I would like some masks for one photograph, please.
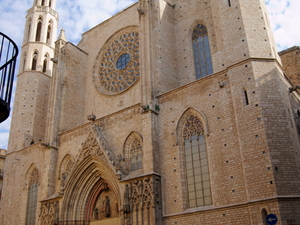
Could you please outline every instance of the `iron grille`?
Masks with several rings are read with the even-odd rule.
[[[14,78],[16,62],[17,61],[18,49],[17,45],[7,36],[1,32],[0,33],[0,88],[0,123],[7,119],[10,113],[10,105]]]

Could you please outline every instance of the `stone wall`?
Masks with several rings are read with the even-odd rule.
[[[299,46],[295,46],[293,47],[288,49],[280,52],[279,53],[285,73],[285,74],[294,86],[295,85],[299,85],[300,75],[299,69],[298,69],[300,65],[300,48]]]

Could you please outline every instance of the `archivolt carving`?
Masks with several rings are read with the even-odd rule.
[[[92,155],[85,158],[75,166],[74,170],[71,174],[65,189],[62,204],[62,209],[60,215],[60,224],[68,225],[71,224],[80,224],[78,225],[89,224],[90,218],[97,218],[97,209],[98,211],[98,219],[100,218],[102,209],[101,204],[104,202],[98,202],[99,204],[95,206],[95,201],[99,195],[104,194],[100,199],[105,199],[107,195],[110,200],[110,205],[113,215],[118,211],[119,213],[119,207],[115,206],[117,202],[120,207],[121,199],[119,189],[119,183],[116,178],[116,175],[111,166],[108,165],[107,161],[102,158]],[[114,194],[115,198],[118,202],[113,199],[110,193],[111,190]],[[104,215],[103,218],[107,218]]]
[[[51,202],[47,202],[41,203],[40,214],[40,224],[43,225],[51,225],[58,224],[59,218],[59,202],[57,201],[53,201]]]

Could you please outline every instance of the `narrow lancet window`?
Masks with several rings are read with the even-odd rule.
[[[25,51],[23,58],[24,56],[23,65],[23,71],[25,71],[26,66],[26,62],[27,54]]]
[[[44,58],[43,67],[43,73],[46,73],[47,69],[47,67],[49,57],[47,53]]]
[[[36,41],[40,41],[41,40],[41,36],[42,24],[42,20],[43,19],[39,18],[37,26],[36,35]]]
[[[53,1],[49,0],[49,7],[51,7],[52,2]]]
[[[30,40],[31,26],[31,19],[29,19],[28,22],[28,28],[27,33],[28,31],[27,36],[27,42],[31,41]]]
[[[183,134],[185,154],[186,171],[188,194],[189,206],[190,208],[211,205],[212,203],[210,183],[208,162],[207,155],[205,137],[204,133],[204,129],[202,123],[197,116],[190,115],[185,123],[184,128]]]
[[[42,0],[42,6],[46,5],[45,4],[45,0]]]
[[[36,223],[36,214],[38,199],[38,186],[39,176],[39,172],[37,168],[34,168],[31,173],[31,175],[29,183],[28,196],[27,202],[26,221],[26,225],[35,225]]]
[[[48,26],[47,33],[47,39],[46,43],[49,44],[51,44],[51,32],[52,28],[51,30],[52,26],[52,21],[50,21]]]
[[[32,65],[31,70],[36,70],[37,68],[37,63],[38,53],[36,52],[34,52],[32,60]]]
[[[248,94],[246,89],[243,89],[244,95],[244,105],[249,105],[249,103]]]
[[[195,28],[192,35],[193,50],[196,74],[196,79],[199,79],[204,77],[213,73],[213,70],[211,56],[209,40],[207,29],[204,25],[200,24],[198,24]]]
[[[231,0],[228,0],[228,4],[230,8],[231,6]]]

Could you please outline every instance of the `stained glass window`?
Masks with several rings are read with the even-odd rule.
[[[37,26],[36,35],[36,41],[40,41],[41,37],[42,23],[42,18],[39,18]]]
[[[199,79],[204,77],[213,73],[213,70],[211,56],[209,40],[208,33],[206,27],[201,24],[198,24],[195,28],[192,35],[193,50],[196,74],[196,79]]]
[[[184,129],[183,135],[184,139],[185,159],[186,167],[186,173],[188,192],[189,208],[204,206],[212,204],[210,183],[208,162],[207,155],[205,139],[203,126],[200,120],[196,116],[192,115],[188,117],[188,118],[185,124]]]
[[[31,69],[34,70],[38,69],[37,68],[37,63],[38,53],[35,51],[33,55],[32,61],[32,65]]]
[[[35,225],[36,223],[36,212],[38,200],[38,189],[39,171],[38,172],[37,168],[34,168],[31,173],[31,177],[30,177],[28,194],[27,203],[26,221],[26,225]]]
[[[127,67],[127,66],[130,61],[130,55],[127,53],[125,53],[123,54],[119,57],[117,61],[116,66],[118,70],[121,70]]]
[[[135,170],[143,168],[142,167],[142,147],[141,142],[137,139],[135,138],[131,144],[130,153],[130,159],[131,171]]]

